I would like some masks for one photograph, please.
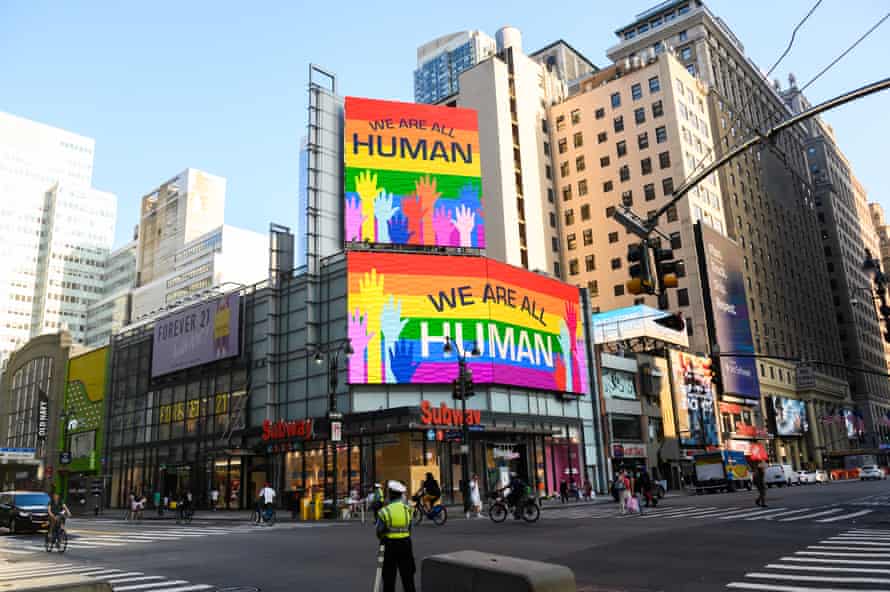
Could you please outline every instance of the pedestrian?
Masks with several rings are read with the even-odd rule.
[[[468,511],[466,515],[468,520],[470,517],[471,513],[475,512],[477,518],[482,518],[482,504],[480,486],[480,482],[478,474],[474,474],[471,479],[469,487],[470,497],[470,511]]]
[[[762,507],[767,507],[765,500],[766,493],[765,472],[764,462],[760,462],[755,469],[754,478],[754,484],[758,492],[758,496],[755,501],[755,504]]]
[[[657,504],[657,500],[653,494],[653,482],[645,468],[640,471],[638,481],[643,500],[645,500],[645,507],[655,507]]]
[[[613,490],[617,495],[619,510],[619,514],[622,515],[626,514],[627,510],[627,500],[631,497],[630,485],[630,481],[624,469],[620,469],[613,482]]]
[[[384,546],[382,572],[383,592],[395,592],[396,571],[399,571],[403,592],[415,592],[414,575],[416,570],[411,541],[412,509],[401,500],[408,489],[401,483],[396,481],[389,481],[387,485],[389,503],[378,512],[376,531],[378,538]]]
[[[153,494],[153,503],[157,511],[159,516],[161,516],[163,512],[161,502],[161,495],[159,490],[155,490]]]
[[[563,479],[560,484],[559,490],[561,503],[566,504],[568,501],[568,486],[567,481]]]
[[[593,501],[593,490],[590,481],[585,479],[583,487],[584,495],[584,499],[587,501]]]
[[[211,503],[211,507],[212,511],[216,511],[220,494],[219,490],[215,486],[210,493]]]
[[[383,508],[385,502],[383,489],[381,483],[375,483],[373,489],[369,495],[370,507],[373,513],[375,524],[377,520],[379,511]]]

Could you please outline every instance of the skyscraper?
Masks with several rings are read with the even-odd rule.
[[[105,258],[113,242],[116,213],[116,196],[91,187],[95,140],[74,133],[6,113],[0,112],[0,249],[3,253],[0,263],[0,366],[10,353],[36,335],[68,329],[74,342],[84,342],[86,309],[101,297],[101,276]]]
[[[417,51],[417,67],[414,73],[414,94],[416,102],[429,104],[436,103],[458,92],[460,74],[495,53],[495,40],[481,31],[473,30],[453,33],[439,37],[419,47]]]

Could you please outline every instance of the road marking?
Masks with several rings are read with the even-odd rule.
[[[774,592],[849,592],[849,588],[826,588],[822,587],[816,588],[810,587],[777,585],[742,582],[732,582],[726,587]],[[887,592],[886,588],[882,590],[868,589],[860,589],[856,592]]]
[[[862,547],[852,546],[826,546],[814,545],[812,546],[808,546],[807,549],[832,551],[835,550],[861,551]],[[890,548],[879,548],[877,549],[868,549],[875,551],[890,551]]]
[[[809,565],[772,564],[767,564],[764,568],[771,569],[779,569],[807,571],[826,572],[870,573],[890,574],[890,569],[869,568],[859,567],[833,567]]]
[[[164,580],[165,578],[161,576],[150,576],[128,577],[118,579],[115,575],[115,579],[109,579],[107,583],[111,584],[128,583],[133,582],[155,580]]]
[[[811,508],[802,508],[794,510],[788,511],[784,511],[778,514],[764,518],[766,520],[772,520],[780,516],[786,516],[800,513],[813,510],[815,508]],[[745,520],[750,520],[749,518]]]
[[[114,588],[114,592],[122,592],[130,590],[144,590],[152,588],[158,588],[158,584],[156,581],[155,583],[139,584]],[[188,584],[188,581],[182,580],[169,580],[164,582],[164,586],[178,586],[184,584]]]
[[[777,512],[784,510],[787,508],[773,508],[775,509],[759,510],[750,511],[740,515],[730,516],[726,516],[719,518],[722,520],[745,518],[755,516]]]
[[[890,583],[890,578],[853,577],[835,576],[817,576],[794,574],[776,574],[755,572],[745,574],[746,577],[765,579],[790,580],[808,582],[854,583],[863,584],[885,584]]]
[[[827,559],[821,558],[797,557],[782,557],[781,560],[785,561],[815,563],[845,564],[852,565],[886,565],[890,566],[890,561],[864,560]]]
[[[841,553],[833,552],[811,551],[799,551],[795,554],[805,555],[824,556],[851,557],[865,557],[886,558],[890,558],[890,553]]]
[[[886,542],[874,542],[858,539],[846,539],[832,538],[820,542],[820,544],[836,545],[837,544],[854,544],[867,547],[890,547],[890,541]]]
[[[168,588],[167,587],[163,588],[162,592],[188,592],[211,589],[213,586],[202,584],[197,585],[183,586],[178,587]],[[130,590],[141,590],[153,585],[141,585],[137,586],[128,586],[115,588],[114,592],[124,592]],[[188,583],[182,581],[178,581],[174,582],[177,584]]]
[[[656,516],[668,519],[683,518],[693,518],[706,517],[710,515],[719,514],[725,511],[724,509],[720,508],[707,509],[703,508],[704,509],[691,510],[686,512],[673,514],[665,516],[665,515]]]
[[[652,517],[667,517],[705,510],[717,509],[713,507],[704,507],[700,508],[696,507],[685,507],[683,508],[679,508],[667,509],[659,511],[653,511],[645,514]]]
[[[864,510],[855,512],[848,514],[821,519],[815,521],[821,523],[833,522],[842,520],[851,519],[861,516],[869,514],[873,512],[873,510]]]
[[[780,519],[779,522],[789,522],[796,521],[818,517],[836,513],[844,510],[841,508],[834,508],[831,509],[811,514],[806,514],[789,518]]]
[[[144,574],[141,572],[128,572],[124,573],[120,573],[112,574],[97,576],[93,576],[93,579],[100,580],[106,580],[112,578],[117,578],[137,576],[141,576]]]

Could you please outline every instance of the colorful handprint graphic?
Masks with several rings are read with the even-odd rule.
[[[401,300],[395,301],[391,294],[389,299],[382,309],[380,325],[383,336],[384,359],[386,382],[391,383],[396,381],[390,363],[390,354],[394,349],[395,345],[399,338],[401,333],[409,319],[401,319]]]
[[[361,203],[363,220],[362,225],[362,235],[359,240],[367,240],[376,241],[375,232],[374,201],[380,191],[377,185],[378,174],[373,174],[369,171],[364,171],[355,178],[355,190]]]
[[[391,242],[388,223],[395,213],[398,211],[399,207],[393,205],[393,195],[382,190],[375,199],[374,204],[374,212],[376,223],[376,242],[385,243]]]
[[[367,333],[372,336],[367,345],[367,382],[372,383],[382,383],[383,371],[381,349],[381,331],[382,311],[385,304],[384,285],[384,276],[377,273],[375,268],[364,274],[359,283],[359,290],[357,294],[350,294],[349,308],[357,308],[364,313],[366,319]]]
[[[367,361],[366,352],[369,341],[373,338],[373,334],[368,334],[367,321],[367,317],[363,317],[360,310],[356,309],[352,314],[348,315],[347,324],[347,332],[353,351],[352,357],[349,364],[349,382],[359,384],[367,382]]]
[[[357,197],[347,197],[345,209],[345,237],[346,241],[360,241],[362,236],[362,225],[365,219],[362,210],[361,199]]]

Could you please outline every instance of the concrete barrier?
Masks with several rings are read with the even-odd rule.
[[[422,592],[489,592],[503,590],[514,592],[576,592],[576,584],[573,572],[564,566],[518,558],[473,551],[462,551],[453,553],[430,556],[423,560],[421,570]]]
[[[112,587],[108,582],[95,580],[87,577],[74,575],[36,577],[0,583],[0,592],[12,591],[19,592],[112,592]]]

